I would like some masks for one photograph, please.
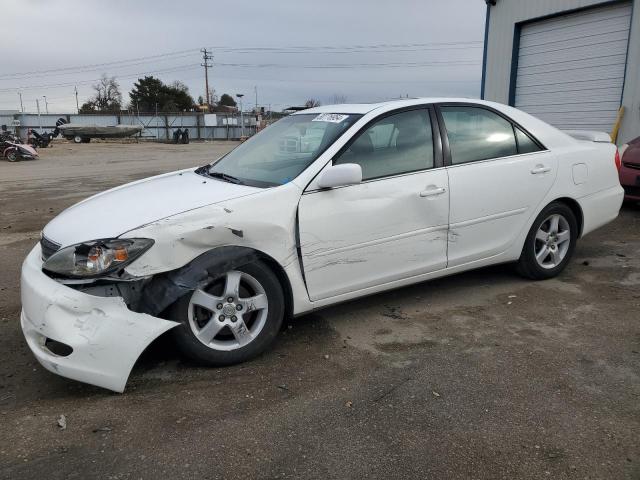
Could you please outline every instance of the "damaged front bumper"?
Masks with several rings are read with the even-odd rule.
[[[103,297],[87,294],[66,286],[50,278],[42,272],[41,248],[38,244],[24,261],[21,277],[21,297],[22,303],[21,324],[27,343],[39,362],[48,370],[62,376],[119,392],[124,390],[130,371],[144,349],[161,334],[178,325],[178,323],[131,311],[121,297]],[[54,341],[70,348],[64,348],[62,353],[54,353],[50,347]]]

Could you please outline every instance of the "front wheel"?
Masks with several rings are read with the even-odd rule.
[[[7,160],[10,162],[16,162],[18,159],[18,155],[16,151],[15,150],[7,153]]]
[[[517,267],[520,274],[528,278],[537,280],[555,277],[565,268],[573,253],[578,235],[578,224],[573,212],[565,203],[553,202],[543,209],[534,222],[527,236]]]
[[[282,288],[276,276],[266,264],[259,261],[230,270],[223,276],[204,288],[195,290],[175,303],[171,311],[170,317],[182,323],[173,330],[174,338],[179,349],[187,356],[201,363],[212,366],[230,365],[248,360],[263,352],[273,341],[277,335],[282,324],[284,313],[284,297]]]
[[[79,144],[83,142],[83,137],[77,135],[73,137],[73,141],[74,143]]]

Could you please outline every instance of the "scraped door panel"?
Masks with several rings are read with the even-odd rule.
[[[524,229],[528,230],[532,215],[554,183],[557,172],[558,160],[552,152],[546,151],[518,127],[502,116],[483,107],[467,105],[449,105],[440,107],[449,144],[451,165],[447,167],[450,181],[450,221],[448,255],[448,266],[452,267],[497,256],[506,251]]]
[[[311,299],[315,301],[342,294],[445,268],[446,259],[449,197],[447,174],[445,168],[388,178],[330,190],[310,192],[303,195],[299,205],[299,223],[304,272]]]
[[[498,255],[507,250],[522,231],[530,227],[529,223],[532,215],[552,186],[556,176],[558,161],[552,152],[541,152],[490,161],[466,164],[448,167],[451,187],[450,242],[448,249],[449,266],[452,267]]]

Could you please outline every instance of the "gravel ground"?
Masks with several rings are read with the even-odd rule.
[[[125,393],[117,394],[52,375],[38,365],[23,339],[19,325],[19,266],[47,221],[66,207],[97,191],[152,174],[203,164],[232,148],[230,143],[175,145],[96,143],[77,145],[62,143],[42,151],[39,162],[0,163],[0,416],[0,477],[5,479],[314,478],[639,479],[640,467],[640,206],[626,205],[616,221],[579,242],[573,262],[558,279],[532,283],[518,278],[508,266],[489,268],[405,288],[329,308],[288,322],[272,350],[250,363],[223,369],[200,368],[181,358],[167,338],[160,337],[137,362]],[[67,419],[65,430],[57,425],[61,414]]]

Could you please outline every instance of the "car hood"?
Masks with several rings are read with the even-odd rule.
[[[163,218],[212,204],[260,192],[260,188],[234,184],[196,174],[193,168],[157,176],[130,183],[93,196],[65,210],[46,225],[43,231],[43,235],[59,245],[64,246],[95,239],[117,237],[129,231]]]

